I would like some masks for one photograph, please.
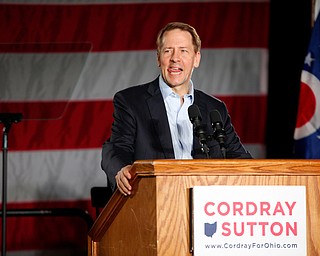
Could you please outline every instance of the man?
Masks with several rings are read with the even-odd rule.
[[[109,140],[104,143],[102,151],[102,169],[106,172],[112,191],[117,187],[122,194],[131,195],[131,188],[129,181],[131,177],[129,171],[134,160],[151,159],[181,159],[206,158],[201,149],[198,137],[193,135],[193,127],[188,115],[188,108],[193,104],[198,106],[207,131],[213,130],[210,123],[210,114],[214,109],[220,112],[226,135],[225,139],[226,157],[231,158],[251,158],[250,154],[244,148],[231,123],[226,106],[223,102],[194,88],[191,79],[193,70],[199,66],[201,57],[200,51],[201,45],[200,39],[194,28],[187,24],[176,22],[167,24],[159,33],[157,40],[157,59],[161,74],[158,78],[151,82],[126,89],[117,93],[114,97],[114,122],[112,128],[112,134]],[[207,144],[209,148],[209,158],[223,158],[219,143],[214,140],[209,140]]]

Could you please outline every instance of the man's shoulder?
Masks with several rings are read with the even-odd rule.
[[[131,86],[117,92],[116,95],[120,95],[133,96],[131,95],[137,96],[141,96],[145,93],[151,90],[154,90],[159,87],[158,84],[157,79],[154,80],[146,83]]]
[[[221,105],[220,104],[224,105],[224,102],[220,99],[216,97],[201,90],[197,89],[195,89],[195,97],[198,98],[199,101],[201,101],[213,104],[217,104]]]

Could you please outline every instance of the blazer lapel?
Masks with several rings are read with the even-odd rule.
[[[148,89],[150,96],[147,100],[147,102],[152,120],[165,156],[165,158],[170,159],[174,159],[174,153],[171,136],[170,129],[166,112],[165,106],[161,92],[159,86],[158,78],[151,83]]]
[[[204,125],[206,129],[208,129],[208,121],[207,116],[208,116],[206,104],[203,100],[200,99],[200,95],[198,94],[197,90],[194,90],[194,104],[198,106],[201,114],[202,119],[201,124],[203,124]],[[195,134],[193,136],[193,156],[196,158],[203,158],[203,152],[201,151],[201,147],[199,141],[199,140]],[[208,134],[209,131],[207,130],[207,134]]]

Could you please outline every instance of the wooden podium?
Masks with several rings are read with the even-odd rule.
[[[127,198],[116,191],[94,224],[88,235],[88,256],[104,255],[127,256],[133,255],[146,256],[158,255],[163,256],[191,256],[190,243],[189,188],[194,186],[221,185],[306,185],[307,221],[307,256],[320,256],[320,160],[267,160],[242,159],[238,160],[170,160],[138,161],[133,164],[132,175],[133,194]]]

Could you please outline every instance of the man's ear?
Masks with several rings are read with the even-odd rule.
[[[157,52],[157,62],[159,68],[160,66],[160,55],[158,51]]]
[[[199,50],[196,54],[194,62],[194,67],[197,68],[199,67],[201,59],[201,54]]]

